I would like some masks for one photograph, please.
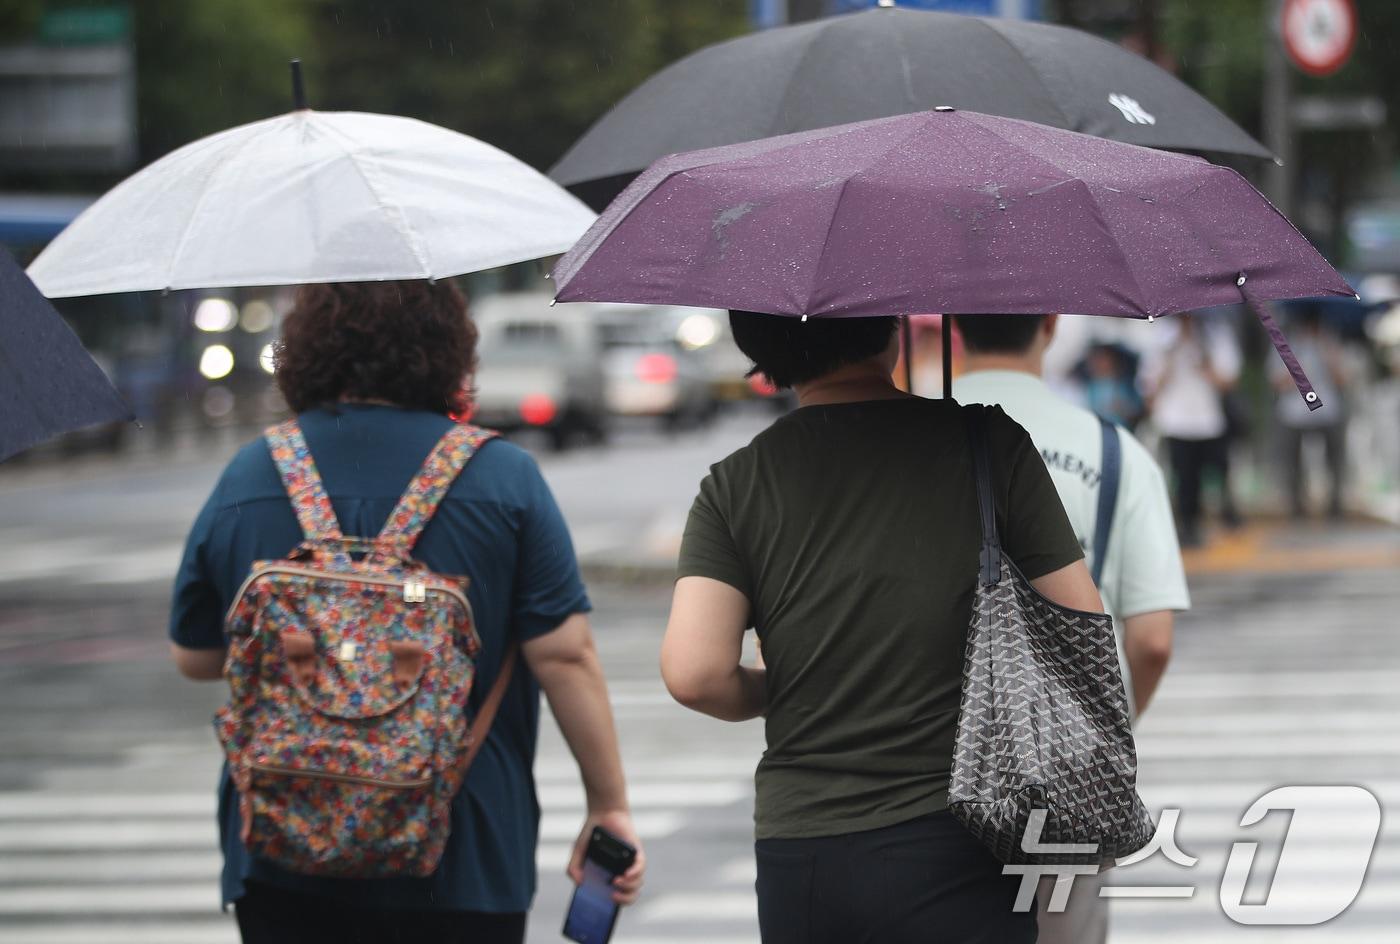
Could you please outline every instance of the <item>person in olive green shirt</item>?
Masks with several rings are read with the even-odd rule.
[[[1035,914],[1012,912],[1017,883],[946,811],[963,662],[981,539],[965,411],[951,400],[923,400],[898,391],[890,377],[897,354],[894,318],[800,320],[733,311],[730,321],[737,344],[774,385],[796,390],[799,407],[710,469],[689,515],[662,657],[662,675],[671,694],[684,705],[727,721],[765,718],[767,748],[757,769],[755,818],[760,928],[765,942],[926,941],[935,927],[942,942],[1033,942]],[[1043,595],[1074,609],[1102,611],[1079,544],[1039,454],[1023,429],[995,408],[987,420],[997,509],[1005,550]],[[743,634],[751,627],[759,633],[765,665],[741,665]]]

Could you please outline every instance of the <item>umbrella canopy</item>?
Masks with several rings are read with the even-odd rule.
[[[36,259],[28,272],[48,297],[146,290],[445,277],[558,253],[569,247],[595,218],[584,205],[526,164],[481,141],[418,120],[366,113],[324,113],[301,109],[283,116],[234,128],[186,145],[127,179],[87,209]]]
[[[60,315],[42,295],[6,251],[0,249],[0,461],[56,435],[96,424],[134,419],[130,409]]]
[[[756,33],[705,48],[653,75],[592,126],[551,170],[551,176],[601,209],[638,172],[660,156],[839,124],[920,111],[944,104],[1001,116],[1019,118],[1145,146],[1268,157],[1270,152],[1197,93],[1158,66],[1118,46],[1078,30],[1039,23],[886,7]]]
[[[1295,228],[1237,173],[1202,160],[1009,119],[948,109],[858,123],[669,157],[656,162],[625,191],[556,267],[557,299],[678,304],[807,316],[850,316],[916,312],[969,313],[1073,312],[1143,318],[1245,300],[1352,294],[1352,290]],[[1292,356],[1265,309],[1258,308],[1281,354]],[[1289,365],[1311,405],[1318,402],[1296,362]]]

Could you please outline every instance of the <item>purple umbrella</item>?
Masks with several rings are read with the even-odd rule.
[[[883,315],[912,312],[971,313],[1068,312],[1146,318],[1244,300],[1253,307],[1312,409],[1322,405],[1261,300],[1354,293],[1298,231],[1236,172],[1201,160],[1016,120],[942,108],[934,111],[863,122],[665,157],[657,161],[617,198],[554,270],[559,301],[641,302],[741,309],[802,317]]]

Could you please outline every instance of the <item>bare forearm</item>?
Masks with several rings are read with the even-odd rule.
[[[627,808],[626,790],[618,743],[602,668],[595,653],[591,650],[574,660],[550,665],[536,670],[553,714],[579,767],[590,811],[622,810]]]
[[[736,665],[731,673],[707,682],[690,691],[671,691],[677,700],[691,709],[725,721],[737,722],[750,720],[763,715],[766,709],[766,669]]]
[[[1163,677],[1170,659],[1173,632],[1174,614],[1169,611],[1158,611],[1133,616],[1124,620],[1124,652],[1132,684],[1136,712],[1144,713]]]
[[[190,679],[198,681],[214,681],[221,680],[223,676],[223,667],[226,657],[226,650],[222,648],[216,649],[191,649],[171,642],[170,651],[172,660],[181,674]]]

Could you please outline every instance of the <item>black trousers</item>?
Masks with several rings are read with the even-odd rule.
[[[1177,512],[1183,531],[1193,536],[1198,533],[1202,510],[1201,498],[1203,474],[1208,469],[1217,469],[1220,480],[1221,493],[1221,514],[1227,524],[1233,526],[1239,523],[1239,516],[1234,503],[1229,478],[1229,438],[1224,436],[1213,439],[1193,440],[1166,438],[1169,456],[1177,486]]]
[[[762,944],[1033,944],[1037,936],[1036,910],[1013,912],[1020,876],[1002,876],[1000,863],[946,811],[882,829],[814,839],[766,839],[756,842],[758,910]]]
[[[1302,517],[1307,513],[1306,486],[1303,457],[1304,441],[1315,436],[1323,441],[1329,479],[1328,513],[1335,517],[1342,514],[1342,496],[1345,479],[1345,425],[1338,423],[1310,429],[1282,427],[1281,434],[1291,509],[1295,516]]]
[[[370,908],[251,882],[246,884],[246,895],[235,902],[235,910],[243,944],[425,944],[522,944],[525,936],[526,914],[500,914],[460,911],[434,911]]]

